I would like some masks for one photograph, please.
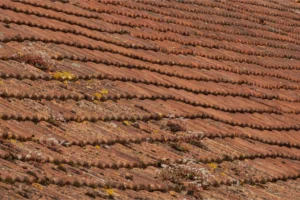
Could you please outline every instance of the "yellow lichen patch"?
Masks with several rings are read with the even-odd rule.
[[[99,99],[97,100],[101,99],[102,95],[101,93],[95,93],[94,95],[95,99]]]
[[[23,144],[22,143],[17,141],[13,139],[10,140],[12,144],[14,144],[18,146],[23,146]]]
[[[218,166],[216,163],[211,163],[207,165],[211,167],[210,173],[211,172],[215,172],[215,171]]]
[[[112,196],[113,194],[114,196],[114,192],[113,189],[106,189],[105,191],[107,194]]]
[[[4,84],[4,83],[1,79],[0,81],[0,85]]]
[[[163,114],[162,113],[158,113],[159,117],[162,118],[163,116]]]
[[[130,126],[131,124],[131,122],[129,121],[125,121],[127,120],[123,121],[123,124],[127,126]]]
[[[118,133],[123,134],[125,132],[119,127],[117,127],[117,129]]]
[[[68,72],[64,71],[62,72],[57,72],[53,74],[53,76],[55,79],[64,80],[68,80],[70,81],[75,80],[76,76]]]
[[[108,94],[110,92],[106,89],[103,89],[99,92],[103,95]]]
[[[175,191],[171,191],[169,192],[171,196],[176,196],[176,192]]]
[[[22,56],[24,54],[20,51],[16,51],[18,52],[16,53],[18,56]]]
[[[98,149],[100,149],[100,146],[98,145],[94,146]]]
[[[228,176],[223,172],[220,174],[223,176]]]
[[[33,183],[32,186],[40,190],[43,190],[43,186],[37,183]]]
[[[215,163],[212,163],[208,164],[212,169],[215,169],[219,166]]]
[[[101,91],[94,94],[94,98],[98,100],[101,99],[102,96],[107,94],[110,92],[108,90],[104,89],[101,90]]]

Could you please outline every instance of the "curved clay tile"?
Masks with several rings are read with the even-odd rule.
[[[299,199],[300,193],[295,189],[299,184],[300,171],[299,100],[298,94],[300,79],[299,71],[300,57],[299,5],[294,1],[272,0],[185,1],[117,0],[67,0],[49,1],[27,0],[3,0],[0,4],[0,44],[0,196],[4,199],[40,198],[73,199],[254,199]]]

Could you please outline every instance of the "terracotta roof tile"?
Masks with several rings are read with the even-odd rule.
[[[299,199],[300,153],[299,91],[300,37],[300,5],[293,1],[270,0],[166,1],[138,0],[134,1],[112,0],[83,1],[73,0],[44,1],[40,0],[2,0],[0,6],[0,195],[1,199],[174,199]]]

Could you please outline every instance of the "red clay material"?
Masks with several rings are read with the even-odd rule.
[[[203,0],[181,1],[127,0],[1,0],[0,8],[0,199],[252,199],[300,199],[300,97],[298,93],[300,86],[300,5],[294,1],[272,0],[237,0],[217,1]]]

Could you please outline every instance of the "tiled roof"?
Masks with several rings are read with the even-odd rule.
[[[286,0],[179,0],[175,1],[129,0],[0,0],[0,199],[232,199],[300,199],[300,94],[300,5],[296,1]]]

